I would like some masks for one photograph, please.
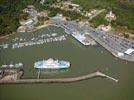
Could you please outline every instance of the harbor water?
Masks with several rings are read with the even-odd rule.
[[[40,60],[45,59],[53,58],[63,60],[70,61],[71,65],[70,69],[64,70],[45,70],[41,71],[40,78],[62,78],[79,76],[94,72],[99,71],[110,76],[116,78],[120,82],[116,83],[106,78],[96,78],[82,81],[73,83],[63,83],[56,84],[58,83],[50,84],[32,84],[4,85],[0,85],[0,100],[45,100],[43,99],[50,100],[106,100],[134,100],[134,85],[133,87],[134,81],[134,76],[133,78],[134,70],[134,62],[129,62],[118,59],[113,56],[106,50],[98,44],[97,46],[84,46],[77,41],[71,36],[65,33],[63,29],[53,26],[48,27],[44,28],[32,33],[18,33],[5,38],[0,40],[0,45],[8,44],[8,47],[3,48],[3,45],[0,49],[0,66],[3,65],[15,64],[20,62],[23,63],[24,74],[22,78],[37,78],[38,72],[33,66],[35,62]],[[14,49],[12,45],[16,43],[17,47],[21,43],[32,43],[35,45],[29,45],[15,48]],[[50,41],[37,43],[38,42],[43,40],[52,38]],[[54,38],[64,36],[64,39],[59,39],[55,41]]]

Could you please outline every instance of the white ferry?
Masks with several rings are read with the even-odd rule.
[[[61,60],[62,61],[52,59],[52,58],[47,59],[49,60],[44,60],[38,61],[34,63],[34,68],[43,69],[63,69],[71,67],[70,66],[70,62]]]

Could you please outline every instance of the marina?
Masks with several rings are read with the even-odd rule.
[[[44,28],[35,32],[36,33],[21,33],[15,34],[7,39],[5,40],[1,40],[0,39],[1,43],[7,44],[13,43],[11,39],[19,38],[19,39],[14,42],[20,42],[18,41],[21,37],[22,38],[21,40],[25,38],[27,42],[32,40],[30,39],[40,36],[44,34],[58,33],[57,34],[57,36],[60,36],[65,35],[67,40],[59,42],[45,43],[41,45],[36,45],[27,47],[23,47],[19,49],[13,49],[12,50],[11,45],[6,49],[0,49],[0,65],[9,64],[16,64],[20,62],[23,62],[23,67],[24,73],[21,79],[37,79],[37,73],[38,75],[37,69],[34,68],[34,63],[43,59],[43,58],[47,59],[52,58],[62,59],[71,62],[71,67],[66,71],[60,72],[62,71],[41,71],[40,78],[41,79],[51,79],[68,78],[80,76],[85,75],[88,73],[90,74],[99,70],[101,73],[105,73],[105,75],[108,75],[119,80],[118,82],[112,81],[104,77],[104,78],[97,77],[92,79],[89,79],[81,81],[67,83],[61,84],[62,83],[46,84],[39,84],[39,82],[36,83],[38,84],[18,84],[12,85],[14,84],[1,85],[0,88],[0,98],[1,100],[5,99],[7,100],[16,99],[23,100],[20,98],[26,99],[30,98],[28,99],[36,100],[38,99],[37,95],[38,95],[42,98],[48,98],[54,100],[54,99],[59,100],[59,98],[63,98],[63,96],[67,98],[64,99],[67,100],[68,95],[69,96],[73,97],[73,99],[81,100],[86,98],[87,97],[92,97],[91,99],[97,100],[101,99],[106,100],[110,98],[111,96],[113,100],[122,99],[130,99],[131,97],[131,93],[133,93],[133,88],[130,86],[133,86],[134,81],[133,80],[133,70],[134,63],[130,62],[123,61],[114,57],[106,50],[98,44],[97,45],[96,47],[92,46],[83,46],[70,35],[65,33],[63,29],[56,27],[52,27],[48,27],[51,31],[51,33],[49,32],[47,28]],[[32,97],[26,96],[27,94],[32,95]],[[102,97],[103,94],[104,92],[106,97]],[[16,97],[16,94],[21,95],[18,97]],[[18,91],[22,91],[19,94]],[[76,93],[75,95],[73,94]],[[103,89],[103,93],[102,92]]]
[[[46,43],[54,42],[67,40],[66,39],[66,36],[65,35],[59,36],[56,37],[57,34],[55,33],[53,33],[52,36],[48,35],[49,34],[43,35],[42,35],[38,38],[34,38],[34,37],[30,40],[32,41],[25,41],[25,39],[19,38],[21,39],[17,38],[13,39],[13,41],[15,41],[19,39],[20,42],[16,42],[11,44],[11,48],[13,49],[18,48],[29,46],[38,45]],[[1,49],[7,49],[10,45],[8,44],[2,44],[0,45]],[[49,38],[44,38],[46,36]]]
[[[1,25],[0,32],[0,100],[44,100],[42,99],[51,100],[120,100],[134,100],[134,90],[133,86],[134,82],[134,34],[134,13],[132,13],[133,9],[133,0],[0,0],[0,23]]]
[[[15,48],[19,48],[28,46],[39,45],[41,44],[53,42],[62,41],[66,40],[66,37],[64,35],[62,36],[52,38],[42,39],[37,40],[36,38],[32,38],[32,41],[20,43],[16,43],[12,44],[12,45],[13,50]]]
[[[12,38],[10,41],[10,43],[0,43],[0,49],[6,49],[10,48],[14,49],[19,48],[30,46],[39,45],[43,44],[57,42],[64,41],[66,40],[66,36],[68,35],[61,35],[56,33],[54,29],[53,31],[51,30],[47,27],[46,30],[47,28],[48,34],[44,34],[42,33],[38,35],[39,34],[30,33],[31,37],[30,38],[24,37],[20,37]],[[23,34],[25,33],[21,33],[19,34]]]

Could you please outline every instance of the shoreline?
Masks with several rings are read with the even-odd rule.
[[[56,26],[56,25],[51,22],[51,21],[48,21],[47,25],[46,23],[42,25],[39,26],[32,29],[32,31],[26,31],[28,33],[34,32],[40,30],[41,29],[52,25],[52,26]],[[7,37],[16,34],[16,33],[24,33],[24,32],[12,32],[13,33],[7,34],[8,35],[0,36],[0,40]],[[57,26],[58,27],[58,26]]]
[[[110,54],[117,58],[125,61],[134,62],[134,59],[133,58],[129,58],[125,56],[125,57],[118,56],[115,52],[116,51],[114,51],[109,47],[102,42],[91,34],[90,35],[96,42],[97,40],[97,44],[98,43],[109,52],[110,52]],[[120,38],[124,39],[125,38],[119,37]],[[127,41],[132,41],[130,40],[129,40]],[[126,40],[127,40],[127,39],[126,38]]]
[[[95,37],[91,34],[89,34],[93,39],[108,51],[115,57],[120,59],[123,60],[127,61],[134,62],[134,59],[133,58],[123,57],[118,56],[115,52],[112,51],[110,47],[107,46]],[[64,31],[68,34],[72,34],[68,31],[69,30],[65,28],[60,25],[55,24],[53,21],[49,20],[47,22],[40,26],[36,27],[31,31],[29,31],[29,33],[32,32],[34,32],[43,28],[50,26],[54,26],[59,27],[63,29],[64,29]],[[5,36],[0,37],[0,39],[2,39],[14,34],[18,32],[14,32],[11,34],[9,34]],[[122,39],[132,42],[133,41],[119,36],[113,35],[114,36],[115,36]],[[23,32],[22,31],[22,33],[23,33]]]
[[[47,83],[45,84],[54,83],[72,83],[80,81],[82,81],[90,79],[99,77],[106,78],[110,79],[116,82],[118,82],[118,80],[109,76],[98,71],[97,72],[89,73],[89,74],[76,77],[65,78],[61,78],[47,79],[27,79],[13,80],[4,81],[0,81],[0,85],[3,84],[42,84],[45,83],[43,84]]]
[[[129,62],[134,62],[134,57],[130,57],[126,55],[125,54],[122,58],[122,56],[118,56],[117,53],[120,51],[115,50],[109,46],[107,45],[103,42],[98,39],[98,37],[96,37],[93,35],[94,31],[96,32],[94,28],[89,27],[85,27],[89,29],[86,30],[89,30],[88,33],[89,31],[88,35],[94,40],[98,43],[108,51],[115,57],[121,59],[122,60],[131,61]],[[54,21],[57,25],[58,23],[60,27],[69,32],[69,31],[70,30],[65,27],[64,28],[62,24],[60,25],[59,20],[58,18],[58,21],[54,19]],[[117,37],[124,40],[131,42],[134,42],[131,40],[129,40],[122,37],[116,36]],[[62,21],[60,19],[61,23],[62,23]],[[64,23],[65,23],[67,22],[63,22],[64,25]],[[56,23],[56,21],[57,21],[57,22]],[[97,33],[98,33],[98,32],[97,31]],[[70,34],[71,34],[71,33],[70,32]]]
[[[0,36],[0,40],[4,38],[8,37],[17,33],[18,32],[12,32],[12,33],[2,36]]]
[[[110,54],[114,57],[115,57],[124,61],[134,62],[134,59],[123,57],[119,56],[112,50],[111,49],[111,48],[107,46],[103,43],[97,39],[97,38],[92,35],[92,37],[96,42],[97,40],[97,44],[98,43],[105,49],[109,52],[110,52]],[[91,37],[91,34],[90,35]]]
[[[54,25],[50,20],[48,21],[46,22],[48,23],[45,23],[42,25],[36,27],[31,30],[27,31],[24,31],[29,33],[31,32],[34,32],[46,27],[51,26],[51,25],[54,26]],[[22,33],[23,33],[23,32],[22,31]]]

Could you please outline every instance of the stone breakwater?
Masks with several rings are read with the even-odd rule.
[[[77,77],[65,78],[50,79],[27,79],[13,80],[4,81],[0,80],[0,84],[32,84],[47,83],[71,83],[85,80],[90,79],[97,77],[102,77],[110,79],[116,82],[117,82],[119,81],[107,75],[97,71],[97,72],[92,73],[85,75]]]

